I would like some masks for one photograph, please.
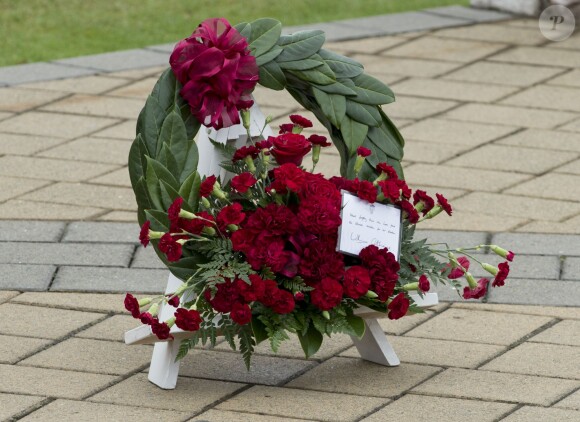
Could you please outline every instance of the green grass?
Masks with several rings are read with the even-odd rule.
[[[200,21],[209,17],[225,17],[233,24],[262,17],[278,18],[285,25],[295,25],[406,11],[455,4],[467,5],[469,0],[0,0],[0,66],[48,60],[134,48],[176,41],[189,35]]]

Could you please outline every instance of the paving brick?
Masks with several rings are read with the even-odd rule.
[[[524,406],[508,416],[501,421],[510,422],[522,422],[533,421],[554,422],[558,422],[566,420],[573,420],[579,416],[577,412],[569,410]]]
[[[433,60],[426,61],[423,59],[418,59],[398,57],[396,58],[392,57],[380,56],[369,56],[365,64],[365,71],[372,75],[389,74],[402,76],[423,77],[435,77],[462,66],[458,63]],[[354,54],[353,58],[360,60],[362,56]]]
[[[280,107],[281,104],[288,105],[295,104],[295,101],[292,97],[288,92],[284,90],[280,91],[276,91],[265,88],[257,85],[255,89],[252,93],[252,95],[257,103],[262,107],[267,106]]]
[[[580,87],[580,69],[574,69],[566,73],[557,77],[550,79],[547,83],[551,85],[558,85],[576,87]]]
[[[493,236],[491,243],[501,245],[520,254],[536,254],[555,255],[580,256],[580,240],[579,236],[571,235],[557,235],[501,233]]]
[[[460,120],[471,121],[494,124],[513,125],[532,128],[549,129],[572,120],[576,115],[572,113],[563,111],[543,110],[512,106],[489,104],[467,104],[446,113],[441,117]]]
[[[528,129],[497,141],[498,144],[522,147],[538,148],[543,149],[563,151],[569,151],[580,152],[580,140],[578,135],[572,133],[552,130]]]
[[[401,422],[415,422],[418,418],[418,409],[420,409],[420,413],[433,421],[464,422],[466,419],[483,422],[491,422],[496,420],[504,414],[516,407],[505,403],[483,402],[472,400],[468,400],[417,395],[413,394],[409,394],[404,396],[375,413],[362,420],[362,422],[381,422],[392,419]]]
[[[505,99],[500,102],[501,104],[523,106],[528,106],[532,104],[538,105],[542,108],[558,110],[566,110],[580,112],[580,105],[578,101],[580,94],[580,89],[568,87],[562,87],[542,85],[538,85],[527,89]]]
[[[51,339],[58,339],[83,326],[98,320],[103,315],[94,313],[55,309],[40,307],[33,307],[9,303],[0,304],[0,334]],[[54,323],[58,320],[58,324]]]
[[[469,148],[468,146],[430,142],[425,142],[413,140],[407,140],[405,144],[405,153],[404,160],[407,161],[433,164],[437,164],[457,156]]]
[[[103,388],[115,379],[113,376],[49,369],[19,366],[13,365],[0,365],[0,376],[3,380],[2,385],[2,391],[10,393],[47,396],[61,398],[80,399]]]
[[[139,228],[138,224],[116,223],[78,222],[70,223],[62,240],[64,242],[92,242],[115,243],[138,243],[138,232]]]
[[[25,263],[63,265],[100,266],[108,266],[127,267],[133,252],[133,245],[111,245],[70,243],[66,244],[36,243],[0,243],[0,263]]]
[[[34,353],[52,343],[51,341],[47,340],[32,338],[12,336],[0,335],[0,363],[5,364],[13,364],[25,357]]]
[[[47,80],[67,78],[95,73],[91,70],[59,65],[54,63],[46,63],[40,62],[36,63],[2,67],[0,70],[0,83],[13,84],[17,84],[35,82],[42,80]]]
[[[547,46],[550,48],[558,49],[562,49],[569,50],[567,49],[576,50],[580,50],[580,38],[577,34],[573,34],[568,38],[567,39],[557,43],[551,43]]]
[[[575,346],[580,346],[580,321],[564,320],[546,330],[531,338],[530,341],[543,343],[560,344]]]
[[[155,66],[166,65],[168,60],[168,56],[162,53],[141,49],[136,49],[132,50],[126,50],[115,52],[75,57],[56,61],[56,63],[78,67],[84,67],[92,70],[96,69],[104,71],[111,72],[134,69],[140,69]]]
[[[74,371],[113,375],[122,375],[137,370],[150,362],[151,346],[136,346],[128,347],[122,343],[89,339],[71,338],[60,343],[19,362],[19,365],[26,366],[59,369]]]
[[[145,402],[148,408],[172,410],[177,410],[185,412],[198,412],[206,407],[244,387],[244,384],[180,377],[175,390],[162,390],[148,381],[146,374],[138,374],[97,394],[89,399],[90,401],[142,407]]]
[[[312,420],[288,418],[289,417],[279,417],[268,415],[249,414],[245,412],[241,413],[214,409],[211,409],[188,421],[193,422],[246,422],[250,420],[253,422],[287,422],[312,421]]]
[[[29,265],[7,264],[0,264],[0,289],[17,289],[22,291],[27,290],[39,290],[43,291],[48,289],[54,273],[57,267],[51,265]]]
[[[61,138],[55,138],[36,136],[32,136],[12,134],[2,133],[0,136],[0,154],[27,155],[31,155],[42,150],[53,147],[66,141]]]
[[[57,183],[45,188],[24,196],[22,199],[43,202],[51,202],[63,204],[94,207],[111,208],[111,209],[132,211],[136,209],[135,197],[132,189],[128,188],[112,187],[75,183]]]
[[[56,276],[50,291],[77,291],[100,292],[113,292],[117,293],[132,292],[158,293],[164,290],[168,273],[166,270],[141,269],[113,268],[91,267],[61,267]]]
[[[580,52],[569,51],[565,54],[556,49],[543,48],[539,47],[517,47],[508,51],[500,53],[490,58],[490,60],[496,61],[517,63],[521,63],[576,68],[580,67]]]
[[[427,193],[433,193],[435,192],[443,194],[448,200],[453,200],[462,196],[468,192],[462,189],[457,189],[446,187],[441,187],[439,186],[435,187],[431,186],[429,187],[425,187],[418,185],[413,185],[411,189],[415,190],[419,189],[427,191]]]
[[[553,256],[532,256],[518,255],[510,265],[510,277],[526,279],[547,279],[558,280],[560,272],[560,261],[559,257]],[[501,262],[506,260],[494,254],[489,255],[477,255],[478,258],[484,262],[497,266]],[[470,269],[472,274],[476,277],[490,277],[492,276],[474,261]]]
[[[473,168],[479,168],[492,170],[513,171],[538,175],[569,162],[578,155],[577,154],[561,151],[553,151],[548,155],[542,150],[530,148],[526,148],[496,145],[485,145],[475,150],[467,152],[445,163],[446,165]]]
[[[39,82],[34,82],[22,85],[19,86],[22,88],[28,88],[38,90],[58,91],[63,92],[89,94],[99,94],[116,88],[123,85],[126,85],[128,81],[117,78],[113,78],[101,75],[93,75],[81,77]]]
[[[577,216],[571,219],[566,220],[565,224],[552,222],[540,221],[535,221],[521,226],[516,229],[517,232],[528,233],[551,233],[574,234],[580,234],[580,216]]]
[[[484,90],[480,85],[466,82],[448,81],[440,79],[430,79],[410,78],[394,85],[393,89],[398,93],[406,95],[415,95],[423,97],[432,97],[440,99],[445,99],[463,101],[492,102],[515,92],[519,88],[495,85],[486,85]]]
[[[397,320],[391,320],[387,318],[382,318],[378,320],[379,324],[385,333],[391,334],[400,335],[408,331],[424,322],[430,318],[433,317],[435,313],[430,311],[426,311],[425,313],[406,316],[407,317]],[[355,355],[358,357],[358,354]]]
[[[567,258],[563,263],[562,279],[567,280],[580,280],[580,258]]]
[[[20,112],[46,104],[63,97],[67,95],[66,93],[58,92],[51,92],[34,90],[30,90],[14,88],[0,88],[0,110],[12,112]]]
[[[504,350],[504,347],[492,345],[476,344],[464,342],[430,339],[396,336],[392,336],[388,338],[389,343],[393,346],[402,362],[406,362],[439,366],[452,367],[475,368],[480,364]],[[341,356],[354,357],[359,357],[357,350],[354,347],[342,353]]]
[[[90,183],[106,185],[124,187],[132,187],[128,169],[127,167],[123,167],[119,169],[95,178],[89,180]],[[136,221],[136,214],[131,214],[132,220]]]
[[[16,174],[24,175],[28,178],[46,180],[75,182],[89,179],[116,169],[119,166],[113,165],[82,162],[67,160],[51,159],[30,157],[10,156],[4,156],[0,158],[0,175],[10,176]]]
[[[372,37],[356,40],[336,42],[325,43],[325,48],[332,51],[373,54],[378,53],[387,48],[406,42],[408,40],[404,37],[392,36],[384,36],[380,37]]]
[[[95,133],[91,136],[97,137],[112,138],[125,140],[129,141],[133,141],[135,139],[136,125],[136,121],[130,120],[107,128],[101,131]]]
[[[468,63],[472,61],[477,60],[503,49],[506,45],[497,43],[470,41],[429,37],[424,37],[386,51],[384,55],[427,59],[444,60]]]
[[[422,119],[447,110],[456,106],[458,103],[453,101],[411,97],[402,95],[397,97],[397,101],[385,107],[385,112],[390,116],[395,118],[414,119]]]
[[[14,115],[13,113],[4,112],[0,112],[0,120],[3,120],[8,118]]]
[[[463,145],[469,147],[475,147],[493,140],[507,135],[518,129],[516,127],[500,126],[495,125],[448,120],[437,118],[430,118],[418,122],[412,125],[405,127],[402,131],[405,138],[428,142],[435,142],[449,144]]]
[[[115,315],[107,319],[76,334],[76,337],[89,339],[106,340],[111,341],[124,342],[124,333],[129,330],[139,326],[140,322],[136,320],[130,315]]]
[[[0,191],[0,202],[16,197],[23,194],[34,190],[40,188],[49,184],[49,182],[45,181],[10,177],[0,176],[0,185],[3,187]]]
[[[162,66],[148,66],[144,68],[139,69],[135,69],[120,71],[114,71],[110,73],[107,73],[107,76],[120,78],[127,79],[141,79],[150,76],[154,77],[159,78],[163,72],[168,68],[166,63]],[[173,50],[172,49],[166,52],[169,53]]]
[[[3,420],[9,420],[13,417],[15,417],[19,414],[31,408],[39,406],[45,399],[44,397],[30,396],[0,393],[0,418]]]
[[[428,243],[447,243],[451,248],[464,247],[469,247],[487,243],[487,234],[480,232],[450,231],[436,231],[417,229],[415,236],[416,239],[421,239],[425,238],[428,239]]]
[[[576,160],[568,164],[555,169],[556,172],[561,173],[567,173],[571,174],[580,175],[580,160]]]
[[[353,420],[357,420],[369,412],[389,402],[388,399],[364,396],[351,396],[344,394],[326,393],[322,392],[314,394],[310,391],[275,387],[255,386],[231,398],[217,406],[217,410],[224,410],[248,412],[257,412],[262,414],[286,417],[296,417],[333,422],[349,422]],[[292,400],[287,399],[292,396]]]
[[[472,342],[496,345],[508,345],[522,338],[553,319],[546,317],[500,313],[493,313],[474,310],[456,309],[452,308],[432,318],[406,334],[406,336]],[[467,329],[467,327],[477,327],[477,329]]]
[[[57,137],[70,139],[89,134],[118,122],[118,120],[98,117],[80,116],[54,113],[40,112],[35,111],[19,115],[11,119],[0,122],[0,132],[7,132],[37,135],[51,137]]]
[[[0,221],[0,241],[26,241],[57,242],[61,237],[65,228],[65,223],[61,222],[31,221],[23,225],[22,223],[14,221]]]
[[[576,281],[544,280],[533,280],[512,278],[507,281],[505,286],[499,289],[494,289],[489,298],[489,302],[494,303],[525,304],[555,306],[577,306],[580,302],[580,283]]]
[[[133,222],[137,221],[137,212],[113,211],[105,214],[98,217],[97,219],[101,221],[126,222]]]
[[[56,308],[92,311],[106,313],[112,312],[117,313],[126,313],[123,302],[125,294],[106,294],[84,293],[80,295],[76,293],[44,292],[46,293],[26,292],[13,299],[13,303],[37,305]]]
[[[545,43],[546,39],[542,36],[540,32],[534,29],[528,29],[512,27],[506,25],[484,24],[479,25],[465,26],[464,27],[443,29],[435,32],[434,35],[438,37],[454,38],[464,40],[473,40],[485,42],[495,42],[522,45],[536,45]]]
[[[99,116],[121,118],[128,118],[132,119],[136,118],[143,107],[143,101],[135,99],[85,95],[78,94],[43,107],[43,110],[60,112],[64,112],[94,116]]]
[[[428,164],[416,164],[406,170],[405,175],[407,180],[411,185],[418,184],[426,186],[445,186],[462,189],[473,190],[480,190],[492,192],[496,192],[523,181],[528,180],[531,176],[520,174],[511,173],[500,171],[496,171],[476,169],[469,169],[457,167],[430,165]]]
[[[88,219],[103,214],[103,209],[79,206],[65,205],[17,200],[10,200],[0,205],[0,219],[37,220],[79,220]],[[0,177],[0,181],[4,178]],[[38,181],[38,183],[45,183]]]
[[[481,213],[460,211],[461,212],[454,212],[452,219],[445,215],[440,216],[436,218],[422,222],[421,227],[425,229],[434,230],[441,230],[445,231],[452,230],[476,231],[487,232],[502,232],[509,231],[526,223],[527,219],[510,217],[503,217],[499,220],[497,216],[486,215]]]
[[[137,98],[145,101],[150,93],[151,93],[158,79],[159,78],[154,77],[150,77],[152,78],[147,78],[122,87],[109,92],[107,95],[114,96],[134,98]]]
[[[494,10],[480,9],[455,5],[450,6],[440,7],[424,9],[426,12],[459,18],[477,22],[488,22],[509,19],[513,18],[513,15]]]
[[[14,291],[0,291],[0,304],[8,301],[13,298],[14,298],[20,294],[20,292]]]
[[[539,306],[515,305],[507,305],[469,302],[471,303],[461,303],[452,305],[453,308],[457,308],[473,310],[478,310],[495,312],[514,313],[532,315],[546,316],[564,319],[580,319],[580,308],[570,307],[572,308],[561,307]]]
[[[575,120],[569,123],[558,128],[559,129],[567,131],[578,132],[580,132],[580,118],[579,120]]]
[[[76,401],[59,399],[26,416],[21,421],[32,422],[36,421],[41,422],[57,421],[66,422],[86,421],[97,422],[102,419],[106,414],[106,419],[110,421],[122,421],[130,419],[136,420],[140,419],[147,410],[140,406],[135,407]],[[167,411],[157,409],[155,412],[155,419],[166,421],[183,421],[188,415],[188,413],[176,411]]]
[[[256,384],[279,385],[316,364],[309,361],[256,355],[252,356],[252,365],[250,371],[247,370],[240,353],[221,352],[216,350],[207,351],[203,350],[193,350],[182,360],[180,371],[181,376]]]
[[[290,387],[337,393],[355,394],[363,396],[390,397],[396,396],[418,384],[438,372],[440,368],[423,365],[404,364],[397,367],[390,367],[380,366],[363,360],[339,357],[334,357],[314,368],[287,384]]]
[[[580,410],[580,390],[579,390],[565,398],[561,401],[552,406],[559,408],[564,408],[569,409]]]
[[[332,154],[321,154],[320,159],[316,167],[316,172],[319,172],[323,174],[327,177],[340,176],[340,157],[336,155]],[[304,156],[304,162],[310,165],[311,161],[311,155]]]
[[[450,368],[415,388],[413,392],[463,398],[534,404],[548,406],[580,385],[577,381],[524,375],[508,374],[484,371]]]
[[[83,138],[40,152],[37,156],[66,159],[71,160],[89,162],[108,163],[122,165],[126,165],[130,147],[129,143],[118,140],[98,138]]]
[[[580,379],[580,374],[577,369],[580,358],[580,348],[569,346],[526,342],[507,352],[496,358],[482,367],[481,369],[500,372],[513,373],[574,379]]]

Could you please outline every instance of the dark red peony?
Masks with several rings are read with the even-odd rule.
[[[344,294],[350,298],[357,299],[366,294],[371,286],[371,280],[369,271],[365,268],[360,266],[354,266],[347,269],[345,272],[343,283],[344,290]]]
[[[388,318],[392,320],[399,319],[406,315],[409,308],[410,302],[406,297],[404,293],[400,293],[388,304],[387,308],[389,309]]]
[[[250,306],[247,304],[236,302],[232,307],[230,314],[230,318],[235,322],[240,325],[244,325],[249,323],[252,318],[252,314]]]
[[[231,183],[232,188],[239,193],[245,193],[258,181],[252,174],[248,172],[244,172],[232,178]]]
[[[192,114],[203,124],[218,129],[240,123],[238,109],[248,109],[253,103],[251,94],[259,78],[259,71],[255,57],[250,54],[247,40],[223,18],[213,18],[203,21],[191,36],[179,42],[170,57],[170,65],[177,79],[183,86],[180,93],[190,106]]]
[[[273,138],[269,138],[272,142],[273,147],[271,152],[279,165],[290,163],[294,164],[298,166],[302,163],[303,157],[311,150],[312,145],[303,135],[291,133],[285,133]]]
[[[175,318],[175,325],[181,329],[185,331],[195,331],[199,330],[202,320],[199,312],[195,310],[188,310],[184,308],[178,308],[174,314]]]
[[[311,303],[321,310],[329,310],[339,305],[341,301],[343,293],[343,288],[341,284],[334,279],[328,277],[323,279],[315,285],[315,289],[311,293]]]

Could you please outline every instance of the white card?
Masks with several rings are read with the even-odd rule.
[[[398,261],[401,241],[402,220],[401,209],[392,205],[388,205],[377,203],[372,204],[346,191],[342,191],[342,209],[341,213],[342,223],[339,229],[339,237],[337,250],[342,253],[358,256],[361,250],[367,246],[373,244],[380,248],[386,247]]]

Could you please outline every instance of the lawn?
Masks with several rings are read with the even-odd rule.
[[[222,16],[235,23],[267,16],[277,18],[285,25],[295,25],[406,11],[455,4],[468,5],[468,0],[242,0],[37,0],[0,0],[0,66],[10,65],[134,48],[175,41],[189,35],[199,22],[205,18]]]

